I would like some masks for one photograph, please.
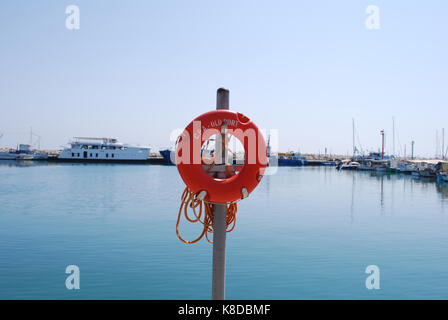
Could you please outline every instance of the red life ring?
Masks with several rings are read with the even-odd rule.
[[[202,191],[207,191],[203,200],[214,203],[231,203],[244,198],[255,189],[262,177],[268,161],[265,140],[257,126],[248,118],[240,113],[227,110],[217,110],[205,113],[196,118],[187,126],[177,142],[176,149],[176,165],[183,181],[192,192],[197,195]],[[245,155],[244,164],[239,172],[232,177],[221,179],[210,176],[204,169],[201,157],[201,148],[204,142],[208,140],[214,134],[221,133],[223,128],[227,129],[227,133],[236,137],[244,147]]]

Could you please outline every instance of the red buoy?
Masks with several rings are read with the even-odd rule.
[[[257,126],[243,114],[227,110],[218,110],[205,113],[196,118],[187,126],[177,142],[176,149],[176,164],[183,181],[194,194],[198,195],[203,191],[204,200],[213,203],[231,203],[246,197],[253,191],[260,181],[264,173],[268,160],[265,140]],[[226,178],[217,178],[212,176],[205,170],[201,150],[203,145],[212,135],[225,133],[238,139],[244,147],[245,155],[244,163],[237,174]]]

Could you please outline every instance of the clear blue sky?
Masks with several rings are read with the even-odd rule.
[[[42,138],[41,147],[55,148],[66,143],[73,136],[113,136],[130,143],[150,144],[157,149],[170,145],[169,136],[171,130],[183,127],[196,116],[215,107],[216,88],[223,86],[231,90],[231,107],[246,114],[262,128],[279,129],[280,150],[299,149],[303,152],[323,152],[325,146],[333,152],[346,153],[352,146],[351,120],[355,119],[363,149],[378,149],[380,142],[379,131],[384,128],[387,134],[387,150],[392,148],[392,116],[396,118],[397,135],[403,147],[416,140],[416,152],[421,155],[433,155],[436,147],[436,130],[446,126],[448,135],[448,88],[447,1],[380,1],[376,0],[330,1],[245,1],[176,0],[128,1],[97,0],[93,1],[16,1],[1,1],[0,8],[0,135],[0,146],[15,147],[16,143],[27,142],[30,125]],[[72,3],[80,7],[80,30],[68,30],[65,26],[65,8]],[[380,7],[380,30],[369,30],[365,28],[366,7],[371,4]]]

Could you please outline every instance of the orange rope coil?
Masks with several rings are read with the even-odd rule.
[[[188,244],[192,244],[197,242],[205,236],[209,243],[213,243],[209,238],[208,234],[213,232],[213,204],[203,200],[199,200],[195,194],[186,187],[181,197],[181,205],[179,210],[176,228],[176,232],[179,239],[183,242]],[[202,231],[198,238],[192,241],[183,240],[179,232],[179,226],[182,215],[183,214],[187,220],[192,223],[200,222],[203,226]],[[235,228],[237,208],[237,202],[233,203],[227,204],[226,229],[227,232],[231,232]],[[189,207],[193,210],[194,217],[189,217],[188,212]]]

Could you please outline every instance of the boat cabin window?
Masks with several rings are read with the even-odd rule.
[[[111,157],[114,158],[114,154],[111,154]]]

